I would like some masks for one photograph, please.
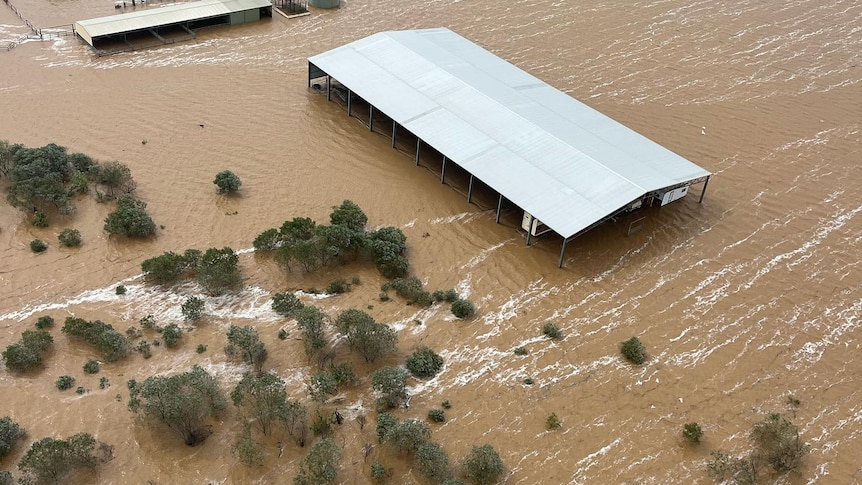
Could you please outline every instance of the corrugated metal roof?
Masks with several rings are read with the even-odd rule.
[[[314,64],[469,172],[564,237],[572,236],[648,193],[711,175],[704,169],[591,108],[445,28],[421,30],[382,32],[309,58]]]
[[[188,21],[216,17],[246,10],[271,6],[271,0],[202,0],[156,8],[149,8],[139,11],[85,20],[76,22],[76,29],[85,31],[89,37],[94,39],[99,37],[142,30],[167,25],[176,24]]]

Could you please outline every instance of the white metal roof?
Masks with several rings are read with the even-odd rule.
[[[709,172],[536,78],[446,28],[382,32],[309,58],[308,60],[427,143],[562,236],[569,238],[650,192],[708,176]]]
[[[152,7],[133,12],[91,19],[75,22],[76,30],[85,32],[87,37],[92,39],[105,36],[148,29],[160,26],[175,24],[193,20],[211,18],[252,9],[271,6],[271,0],[201,0],[156,8]]]

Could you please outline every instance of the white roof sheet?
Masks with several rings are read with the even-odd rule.
[[[211,18],[251,9],[271,6],[271,0],[201,0],[155,8],[151,7],[146,9],[133,12],[91,19],[76,22],[76,29],[85,31],[91,38],[95,38],[127,32],[132,32],[165,25],[175,24],[198,19]]]
[[[573,98],[445,28],[421,30],[381,32],[308,59],[314,64],[456,163],[564,237],[571,237],[648,193],[708,176],[709,172]]]

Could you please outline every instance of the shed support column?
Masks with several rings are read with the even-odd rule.
[[[528,225],[526,242],[527,246],[531,245],[532,230],[534,217],[531,214],[528,220]]]
[[[501,215],[501,211],[503,199],[502,193],[501,195],[500,193],[497,206],[496,218],[495,223],[499,225]]]
[[[469,183],[467,200],[468,204],[471,203],[473,190],[474,177],[471,173]]]
[[[331,101],[331,76],[327,75],[326,81],[327,91],[327,101]]]
[[[446,165],[447,157],[444,155],[442,159],[441,181],[441,184],[445,183],[445,177]]]
[[[373,105],[369,105],[369,131],[373,131],[373,120],[374,110]]]
[[[396,144],[396,136],[397,124],[398,123],[393,120],[392,137],[392,148],[395,148]]]
[[[308,62],[308,81],[307,79],[308,88],[311,88],[311,62]],[[73,26],[73,33],[74,31],[74,24]]]
[[[704,185],[700,196],[699,203],[702,203],[705,195],[710,178],[710,176],[707,176],[706,180],[704,183]]]
[[[348,117],[352,117],[352,91],[348,89],[347,104],[347,111]]]
[[[558,263],[558,268],[562,268],[563,266],[564,256],[566,247],[568,240],[568,238],[564,238],[562,244],[560,255]]]
[[[420,153],[421,139],[417,138],[417,143],[415,159],[415,163],[418,167],[420,158]]]

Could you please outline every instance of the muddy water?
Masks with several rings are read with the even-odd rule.
[[[322,286],[335,277],[361,276],[362,284],[349,294],[315,301],[330,313],[373,305],[369,312],[399,329],[400,354],[383,363],[398,364],[417,345],[429,345],[446,357],[447,369],[431,382],[413,382],[411,406],[398,415],[420,417],[446,398],[453,403],[447,423],[434,426],[435,437],[457,459],[475,443],[492,442],[507,464],[505,483],[709,483],[703,465],[711,448],[743,452],[749,426],[770,411],[793,415],[812,451],[803,471],[784,483],[853,483],[860,478],[860,314],[862,310],[862,188],[858,169],[862,107],[862,6],[857,2],[716,2],[676,0],[649,2],[409,2],[344,2],[341,8],[290,21],[277,17],[253,25],[205,30],[193,43],[96,59],[78,41],[32,42],[0,54],[0,138],[29,145],[56,143],[131,167],[153,218],[164,227],[154,241],[132,242],[108,239],[100,228],[108,207],[83,198],[76,213],[44,230],[29,226],[22,213],[0,205],[0,345],[8,345],[41,314],[104,319],[122,330],[150,312],[161,322],[180,321],[179,303],[200,290],[192,284],[165,291],[141,283],[139,262],[164,251],[221,246],[248,248],[256,234],[298,214],[325,220],[331,206],[348,197],[366,209],[371,225],[396,224],[408,234],[412,269],[432,288],[456,287],[478,304],[479,316],[468,322],[453,321],[445,307],[422,310],[376,299],[381,278],[367,266],[351,265],[311,275],[284,274],[266,258],[245,252],[240,258],[247,289],[237,295],[208,300],[206,322],[188,334],[179,350],[155,349],[153,358],[104,365],[112,386],[104,391],[79,368],[93,353],[54,330],[56,344],[43,372],[18,378],[0,370],[1,408],[29,430],[29,438],[89,431],[115,446],[115,460],[77,482],[124,483],[276,483],[293,473],[302,451],[289,447],[279,459],[273,438],[265,466],[248,470],[229,455],[237,425],[232,414],[214,425],[215,434],[201,447],[187,448],[172,436],[140,426],[125,409],[124,380],[203,365],[230,387],[246,369],[225,361],[223,333],[230,324],[256,324],[271,351],[267,366],[287,379],[294,397],[305,397],[302,380],[311,372],[296,341],[275,339],[278,328],[295,329],[268,309],[271,292]],[[703,205],[691,197],[645,215],[644,230],[625,237],[630,218],[600,228],[569,244],[565,271],[555,269],[559,240],[547,237],[528,249],[513,226],[516,214],[497,226],[492,213],[475,207],[340,109],[305,87],[306,57],[381,30],[446,26],[715,173]],[[374,457],[395,468],[395,483],[422,482],[393,453],[377,450],[364,462],[362,445],[376,442],[372,425],[361,430],[353,418],[374,408],[365,381],[339,404],[349,417],[336,438],[344,448],[341,482],[363,484]],[[114,13],[111,1],[13,1],[37,27]],[[638,334],[652,354],[649,364],[635,369],[618,359],[618,342]],[[241,198],[217,197],[210,180],[226,167],[244,180]],[[690,420],[703,425],[706,443],[698,448],[683,447],[678,432]],[[79,250],[59,249],[54,235],[67,226],[80,229],[86,242]],[[1,6],[0,41],[27,33],[18,18]],[[82,396],[52,389],[60,374],[74,374],[91,392]],[[540,337],[540,327],[548,320],[559,324],[566,337],[554,343]],[[52,243],[46,254],[32,255],[26,246],[36,236]],[[546,433],[543,421],[553,411],[564,421],[562,430]],[[21,447],[0,465],[11,470],[23,452]],[[340,351],[362,375],[371,369]],[[518,345],[531,350],[525,358],[511,354]],[[123,298],[113,293],[120,282],[130,290]],[[204,354],[193,352],[199,342],[209,346]]]

